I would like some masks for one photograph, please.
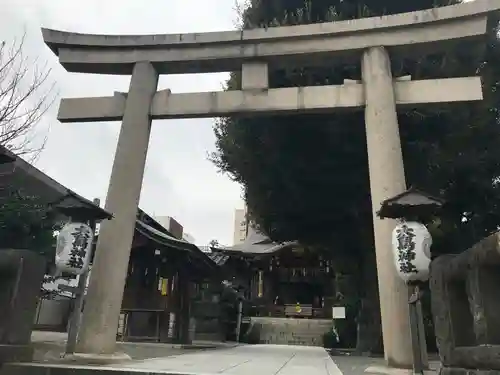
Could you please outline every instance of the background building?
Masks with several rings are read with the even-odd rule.
[[[244,208],[235,210],[234,228],[233,245],[240,244],[245,240],[247,236],[248,228],[246,214],[246,207]]]
[[[178,223],[175,219],[169,216],[154,216],[153,218],[160,224],[169,231],[177,238],[182,239],[187,242],[194,244],[196,239],[190,234],[184,231],[182,225]]]
[[[182,239],[187,242],[194,244],[195,243],[195,239],[191,234],[187,233],[184,232],[182,236]]]
[[[178,223],[175,219],[169,216],[154,216],[153,218],[161,225],[171,233],[174,237],[178,239],[182,239],[184,238],[184,234],[182,225]],[[187,236],[191,237],[188,233]]]

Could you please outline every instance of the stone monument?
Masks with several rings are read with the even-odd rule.
[[[250,30],[188,34],[152,35],[87,35],[43,29],[44,42],[59,56],[60,63],[70,72],[131,75],[129,92],[106,97],[62,99],[58,119],[63,122],[102,121],[123,121],[120,132],[105,208],[114,214],[114,218],[102,224],[89,290],[78,349],[81,353],[110,354],[115,350],[115,338],[136,214],[141,188],[152,119],[162,119],[227,116],[236,114],[255,115],[263,114],[328,112],[342,110],[365,110],[370,177],[385,356],[389,365],[409,368],[412,364],[408,319],[407,292],[405,285],[397,276],[392,264],[391,233],[396,224],[391,220],[381,220],[375,217],[381,202],[406,190],[405,179],[396,110],[398,106],[410,106],[482,100],[481,81],[479,77],[448,78],[429,80],[411,80],[392,77],[389,56],[419,56],[447,48],[463,40],[477,43],[486,34],[490,12],[500,9],[500,0],[482,0],[463,4],[396,15],[339,22]],[[362,69],[362,82],[352,81],[339,85],[272,89],[268,83],[268,67],[286,66],[327,65],[340,60],[360,61]],[[234,71],[242,70],[242,91],[174,94],[169,90],[157,91],[158,74],[200,73]]]
[[[17,249],[0,249],[0,368],[4,362],[25,361],[31,360],[33,352],[31,345],[31,336],[36,314],[36,309],[45,271],[46,260],[34,251]]]
[[[432,309],[439,353],[442,367],[439,375],[500,375],[500,300],[498,296],[498,287],[500,283],[500,233],[497,232],[482,240],[466,251],[458,255],[442,255],[431,262],[431,273],[430,282]]]

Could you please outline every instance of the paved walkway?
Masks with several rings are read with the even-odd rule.
[[[121,365],[122,368],[141,370],[158,373],[204,374],[247,375],[338,375],[342,374],[327,352],[323,348],[311,347],[264,345],[243,345],[231,349],[212,351],[206,351],[172,357],[149,359],[141,361],[135,361]]]
[[[152,358],[174,356],[187,353],[193,353],[199,350],[229,348],[239,345],[237,343],[202,341],[197,340],[191,345],[178,345],[165,343],[141,342],[116,342],[116,351],[125,353],[130,356],[133,360],[142,360]],[[61,356],[65,352],[67,333],[35,331],[32,335],[32,344],[34,348],[34,362],[54,362],[60,360]]]
[[[44,351],[54,352],[52,356],[42,355],[45,359],[36,363],[14,364],[0,371],[0,375],[49,375],[70,373],[74,375],[104,374],[141,374],[210,375],[350,375],[411,375],[412,371],[386,368],[384,358],[374,358],[350,356],[336,356],[332,358],[323,348],[315,347],[268,345],[239,345],[234,347],[222,346],[215,346],[211,349],[201,351],[201,348],[177,349],[171,345],[155,344],[117,343],[117,349],[128,353],[132,360],[112,365],[85,365],[65,362],[58,357],[64,346],[63,335],[57,334],[40,333],[32,337],[36,348],[42,344],[46,345],[54,344],[55,348],[50,347]],[[433,364],[434,370],[437,364]],[[41,352],[41,348],[36,349]]]
[[[99,374],[112,373],[116,372],[121,373],[175,374],[180,375],[213,375],[217,374],[234,375],[343,375],[338,367],[323,348],[311,347],[264,345],[244,345],[232,348],[202,351],[174,356],[131,361],[113,365],[97,366],[79,366],[64,364],[25,364],[17,367],[24,367],[24,372],[16,372],[16,374],[47,375],[57,367],[62,375],[61,369],[71,368],[71,374],[86,374],[93,373],[92,370],[99,370]]]

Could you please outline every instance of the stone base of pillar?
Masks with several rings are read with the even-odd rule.
[[[111,354],[104,354],[82,353],[76,353],[64,356],[64,361],[66,361],[77,364],[95,365],[99,365],[114,364],[130,361],[131,357],[125,353],[118,352]]]
[[[439,375],[500,375],[500,370],[487,370],[483,369],[483,370],[476,369],[456,368],[444,367],[440,370]]]
[[[414,375],[413,369],[403,368],[398,368],[390,366],[371,366],[366,368],[364,372],[366,373],[382,375]],[[455,375],[453,374],[439,374],[439,369],[437,365],[432,367],[428,370],[423,370],[423,375]],[[487,375],[485,374],[478,374],[481,375]],[[467,375],[465,374],[459,374],[462,375]]]
[[[0,344],[0,368],[3,363],[10,362],[17,362],[32,361],[33,357],[34,349],[31,344],[27,345],[16,345]]]

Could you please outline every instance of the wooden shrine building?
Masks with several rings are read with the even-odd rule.
[[[332,319],[332,307],[336,305],[334,272],[331,261],[320,254],[303,247],[295,242],[291,242],[279,244],[273,242],[265,236],[251,229],[246,239],[243,243],[224,249],[213,249],[212,258],[222,258],[228,270],[233,272],[231,277],[240,285],[244,285],[245,297],[250,303],[251,307],[247,313],[251,316],[291,317],[300,318]]]
[[[336,292],[336,280],[332,262],[325,253],[304,247],[295,242],[275,243],[249,226],[248,236],[243,243],[224,249],[212,249],[210,256],[220,264],[225,264],[228,279],[236,285],[241,285],[245,299],[243,314],[245,318],[244,341],[251,343],[320,346],[325,344],[325,338],[332,330],[334,325],[333,318],[339,318],[337,312],[342,309],[341,295]]]
[[[204,333],[213,333],[208,337],[224,338],[223,329],[220,322],[219,300],[212,297],[228,292],[234,296],[234,302],[239,297],[234,289],[222,283],[227,278],[224,268],[217,264],[204,252],[194,245],[181,239],[183,232],[165,228],[147,214],[139,210],[136,222],[135,234],[131,252],[127,277],[122,304],[122,317],[119,329],[119,335],[124,340],[163,342],[170,342],[186,344]],[[203,332],[204,324],[206,320],[213,321],[208,332]]]

